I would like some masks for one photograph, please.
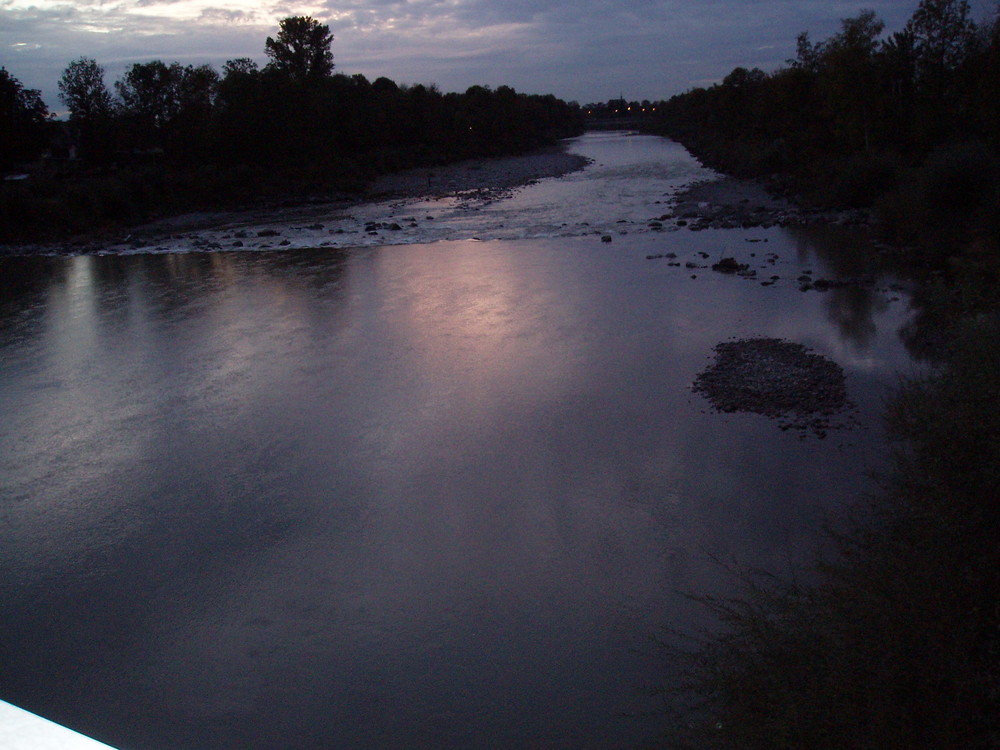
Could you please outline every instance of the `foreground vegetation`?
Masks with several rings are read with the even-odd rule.
[[[508,87],[473,87],[462,93],[442,93],[433,86],[401,86],[383,76],[370,83],[364,76],[335,74],[329,28],[306,16],[283,19],[277,35],[264,43],[270,62],[261,69],[250,59],[229,60],[220,74],[211,67],[154,61],[131,65],[109,91],[99,63],[85,57],[70,63],[58,85],[70,114],[68,123],[53,123],[36,91],[25,90],[7,71],[0,71],[0,164],[0,171],[10,171],[48,151],[53,155],[30,179],[3,183],[0,195],[0,241],[30,240],[137,222],[156,214],[245,204],[249,201],[356,191],[375,175],[412,166],[434,165],[472,157],[497,156],[528,151],[583,131],[580,109],[550,96],[524,95]]]
[[[902,383],[887,406],[887,427],[895,450],[875,496],[858,507],[846,527],[828,533],[824,558],[791,576],[740,570],[743,594],[731,599],[698,597],[717,617],[720,627],[695,639],[692,649],[673,648],[684,677],[666,691],[671,709],[670,748],[759,748],[994,748],[1000,746],[1000,275],[1000,23],[972,24],[966,3],[954,0],[923,0],[906,28],[881,42],[882,24],[869,10],[843,22],[841,33],[817,45],[801,34],[796,59],[774,74],[736,69],[721,85],[689,92],[660,105],[650,127],[681,140],[712,166],[740,175],[765,177],[810,201],[829,206],[873,206],[885,233],[905,247],[906,256],[922,273],[915,321],[903,334],[916,355],[933,359],[934,375]]]
[[[686,680],[671,693],[683,708],[673,719],[671,748],[814,748],[990,748],[1000,744],[1000,478],[1000,318],[992,315],[965,322],[938,374],[927,380],[904,383],[890,405],[887,420],[896,446],[892,468],[882,480],[880,495],[859,511],[853,527],[833,537],[838,552],[806,574],[807,583],[750,571],[744,596],[734,600],[703,599],[724,625],[722,634],[709,637],[683,656],[687,667]]]

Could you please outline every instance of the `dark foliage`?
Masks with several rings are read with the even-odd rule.
[[[4,186],[0,198],[0,241],[21,241],[77,232],[106,219],[129,223],[165,212],[239,204],[255,199],[357,190],[375,175],[400,168],[524,152],[583,131],[580,108],[549,96],[519,94],[509,87],[473,87],[463,94],[442,93],[432,86],[400,86],[383,76],[371,84],[363,75],[334,74],[329,28],[306,16],[283,19],[277,37],[267,39],[265,50],[272,61],[262,69],[246,57],[226,62],[221,75],[208,66],[188,66],[156,60],[132,65],[114,85],[117,100],[106,91],[101,67],[86,57],[70,63],[59,85],[71,118],[61,137],[71,139],[82,157],[61,179],[37,178],[30,185]],[[31,156],[50,144],[42,137]]]
[[[317,78],[330,75],[334,67],[332,54],[330,47],[334,37],[327,26],[310,17],[290,17],[280,20],[278,38],[268,37],[265,43],[265,52],[272,61],[269,66],[273,71],[292,78],[301,79]]]
[[[645,128],[680,140],[709,165],[739,176],[775,178],[775,184],[793,190],[804,202],[833,207],[874,207],[884,209],[889,239],[917,247],[921,259],[935,264],[963,247],[967,238],[944,239],[927,230],[925,218],[949,210],[970,211],[965,219],[976,222],[986,201],[995,200],[1000,148],[1000,22],[996,19],[979,26],[972,22],[965,0],[922,0],[905,28],[883,39],[883,24],[870,10],[843,21],[839,34],[814,44],[805,32],[798,37],[796,57],[785,67],[769,74],[737,68],[720,84],[687,92],[660,103]],[[974,166],[963,154],[976,153]],[[924,186],[921,193],[911,188],[916,182]],[[963,163],[971,167],[962,178]]]
[[[1000,740],[1000,504],[1000,412],[1000,319],[991,314],[967,324],[956,338],[936,376],[903,384],[888,407],[888,426],[897,446],[892,467],[882,482],[882,492],[860,513],[852,529],[833,536],[837,554],[818,564],[799,582],[754,572],[745,573],[743,597],[729,600],[701,597],[725,627],[721,634],[708,636],[689,652],[675,651],[687,667],[684,681],[671,693],[681,711],[672,723],[670,747],[744,750],[786,748],[837,749],[994,748]]]
[[[21,163],[37,158],[47,144],[49,133],[47,126],[49,116],[48,111],[37,90],[27,89],[4,68],[0,67],[0,171],[6,171]]]
[[[81,157],[99,162],[106,162],[112,157],[116,149],[117,131],[116,119],[119,114],[119,106],[105,85],[103,68],[92,59],[82,57],[70,63],[59,82],[60,98],[69,110],[69,130]]]

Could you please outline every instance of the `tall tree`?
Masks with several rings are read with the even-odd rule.
[[[71,120],[90,121],[109,116],[112,112],[114,104],[113,99],[105,85],[103,68],[93,59],[81,57],[69,63],[58,83],[60,100],[69,108]]]
[[[219,76],[215,70],[206,65],[195,67],[173,62],[168,65],[160,60],[132,65],[115,85],[123,101],[125,112],[135,124],[141,145],[174,146],[173,157],[186,158],[181,151],[195,149],[195,133],[206,129],[212,114],[218,89]],[[207,142],[198,147],[206,147]]]
[[[70,109],[70,126],[74,133],[83,156],[89,159],[104,160],[112,154],[116,145],[114,116],[116,107],[115,101],[105,86],[103,69],[93,59],[80,57],[69,64],[58,83],[61,101]]]
[[[879,38],[884,29],[884,24],[872,10],[861,10],[857,16],[841,20],[841,31],[825,43],[822,55],[822,88],[825,92],[835,136],[840,144],[850,150],[870,150],[874,110],[878,104],[875,97],[877,69],[875,63],[875,54],[880,46]]]
[[[922,0],[907,25],[907,30],[913,34],[920,72],[923,77],[939,78],[956,69],[960,65],[977,27],[970,17],[970,7],[967,0]]]
[[[977,28],[970,18],[970,9],[967,0],[922,0],[907,25],[907,30],[913,35],[916,60],[916,91],[925,112],[918,127],[925,146],[947,139],[955,126],[958,105],[956,94],[957,72],[969,50]]]
[[[0,66],[0,170],[6,170],[21,162],[36,158],[46,146],[48,136],[46,126],[49,120],[48,110],[42,99],[38,90],[27,89],[4,68]]]
[[[796,57],[787,61],[792,68],[810,73],[814,73],[818,72],[820,65],[821,55],[823,51],[823,43],[813,43],[810,39],[808,31],[804,31],[799,33],[796,39]]]
[[[126,112],[147,126],[155,128],[161,127],[175,115],[179,107],[179,85],[183,68],[177,63],[173,63],[169,66],[160,60],[156,60],[146,63],[136,63],[129,67],[122,78],[114,84],[123,102]]]
[[[178,113],[187,117],[195,117],[206,118],[210,115],[217,94],[219,79],[218,73],[209,65],[203,65],[195,67],[188,65],[179,72],[176,88],[178,103]]]
[[[265,52],[272,62],[266,67],[295,79],[305,79],[329,76],[334,68],[333,55],[330,48],[333,40],[329,27],[308,16],[287,17],[280,21],[277,38],[268,37],[265,43]]]

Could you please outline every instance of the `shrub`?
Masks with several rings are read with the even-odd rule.
[[[842,163],[832,163],[829,170],[831,177],[826,183],[829,191],[820,202],[831,205],[849,208],[859,208],[873,206],[880,195],[896,188],[902,169],[902,164],[899,157],[892,153],[862,152],[852,155]]]
[[[686,679],[670,694],[680,697],[684,720],[673,723],[672,747],[761,749],[786,748],[995,748],[1000,737],[1000,532],[1000,358],[1000,313],[977,316],[954,340],[944,365],[930,379],[903,383],[886,413],[888,426],[897,443],[893,465],[878,495],[845,533],[833,536],[839,555],[812,568],[808,585],[754,572],[745,575],[744,596],[730,600],[701,598],[722,622],[723,632],[703,638],[690,652],[675,651],[686,664]]]
[[[976,211],[995,189],[998,171],[997,157],[986,145],[976,142],[946,145],[931,153],[927,158],[919,174],[919,195],[923,208],[938,215],[952,213]]]

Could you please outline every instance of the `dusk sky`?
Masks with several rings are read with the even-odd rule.
[[[658,99],[718,81],[737,65],[773,70],[794,54],[796,34],[807,29],[814,40],[824,39],[838,30],[840,20],[872,7],[891,31],[901,29],[919,0],[878,0],[866,2],[832,2],[820,0],[393,0],[341,0],[303,4],[245,0],[0,0],[0,64],[27,87],[39,89],[52,111],[60,111],[57,82],[68,62],[80,56],[94,57],[105,69],[109,89],[128,64],[158,59],[219,67],[228,59],[248,56],[262,63],[265,37],[276,34],[278,20],[291,15],[309,15],[329,25],[335,36],[333,48],[337,72],[388,77],[400,83],[436,83],[442,91],[463,91],[471,85],[509,85],[524,93],[548,93],[583,104],[624,95],[628,99]],[[972,0],[973,16],[978,22],[996,10],[996,0]]]

